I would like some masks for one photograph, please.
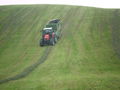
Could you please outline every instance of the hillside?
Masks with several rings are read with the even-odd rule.
[[[0,83],[1,81],[0,88],[2,90],[34,90],[32,89],[39,90],[119,90],[120,88],[120,45],[120,9],[104,9],[88,7],[73,6],[55,5],[22,5],[20,6],[0,6]],[[54,46],[42,47],[39,46],[39,41],[41,37],[40,31],[48,21],[55,18],[60,18],[62,22],[62,37],[58,43]],[[13,80],[5,80],[11,78]],[[43,57],[45,59],[40,59]],[[14,76],[16,78],[14,81]]]

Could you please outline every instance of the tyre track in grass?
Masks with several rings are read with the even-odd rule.
[[[46,47],[46,48],[43,53],[43,54],[39,60],[35,63],[31,65],[26,68],[20,73],[19,73],[16,75],[11,77],[5,78],[7,79],[0,80],[0,84],[6,83],[12,81],[17,80],[23,78],[27,76],[33,71],[36,69],[34,68],[36,68],[41,64],[45,62],[51,51],[53,47],[49,46],[50,47]]]

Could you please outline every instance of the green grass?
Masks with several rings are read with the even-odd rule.
[[[60,18],[62,21],[62,26],[63,34],[61,39],[53,48],[46,61],[38,67],[31,73],[26,77],[18,80],[5,83],[0,85],[0,90],[59,90],[120,90],[120,56],[119,58],[120,52],[120,30],[119,26],[120,22],[120,15],[119,17],[120,10],[108,9],[103,9],[87,7],[70,6],[54,5],[23,5],[21,6],[0,6],[0,80],[9,77],[13,76],[23,71],[27,67],[36,62],[42,55],[46,47],[39,47],[39,41],[41,36],[40,31],[47,22],[48,21],[55,18]]]

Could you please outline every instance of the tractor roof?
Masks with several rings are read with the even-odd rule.
[[[42,29],[44,30],[51,30],[53,28],[51,27],[47,28]]]

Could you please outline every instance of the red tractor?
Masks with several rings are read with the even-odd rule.
[[[47,25],[46,24],[44,29],[43,27],[42,34],[42,38],[40,42],[40,46],[49,45],[55,45],[55,44],[58,40],[61,35],[61,24],[59,19],[55,19],[50,21],[49,21]]]

